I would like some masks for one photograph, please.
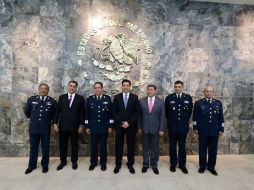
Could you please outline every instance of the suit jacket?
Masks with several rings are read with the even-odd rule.
[[[149,98],[145,97],[141,99],[140,99],[139,103],[140,107],[140,113],[138,121],[138,128],[142,129],[142,133],[147,134],[158,134],[160,130],[161,131],[164,131],[164,126],[165,108],[164,103],[160,98],[156,97],[155,96],[154,104],[152,110],[152,111],[150,114],[149,111],[148,99]]]
[[[64,94],[60,96],[57,104],[56,109],[53,120],[53,123],[56,124],[59,122],[59,130],[68,131],[73,131],[77,129],[81,124],[83,127],[84,123],[85,103],[84,97],[77,94],[76,93],[71,106],[72,107],[69,107],[68,94]]]
[[[55,109],[56,103],[56,101],[52,98],[48,96],[46,98],[43,102],[41,102],[39,94],[35,96],[31,96],[28,100],[26,104],[25,110],[25,114],[29,119],[30,117],[29,128],[29,133],[32,134],[50,134],[51,127],[51,123]]]
[[[137,126],[137,122],[139,110],[138,96],[132,93],[129,94],[129,100],[128,98],[127,108],[125,109],[123,98],[123,93],[122,93],[115,95],[113,102],[113,109],[112,109],[114,120],[115,127],[119,127],[121,126],[123,121],[127,121],[128,122],[130,127],[135,127]]]

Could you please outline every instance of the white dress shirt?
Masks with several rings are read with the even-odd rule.
[[[130,95],[129,91],[128,93],[125,93],[123,91],[123,101],[125,98],[126,94],[127,94],[127,101],[129,98],[129,93]]]
[[[152,97],[152,105],[154,105],[155,97],[156,96],[150,97],[148,95],[148,106],[150,104],[150,100]]]
[[[69,106],[71,107],[75,96],[75,93],[71,94],[68,92],[68,101],[71,95],[72,97],[71,102]]]
[[[47,96],[42,97],[44,96],[40,96],[40,100],[41,100],[45,101],[47,97]]]
[[[176,93],[177,98],[180,94],[180,99],[182,97],[182,93],[178,94]]]

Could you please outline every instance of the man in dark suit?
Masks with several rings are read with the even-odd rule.
[[[103,85],[101,82],[97,82],[94,84],[94,88],[95,94],[89,97],[86,102],[86,112],[85,123],[86,131],[89,135],[90,133],[91,148],[90,163],[89,170],[92,171],[97,166],[98,158],[98,144],[100,147],[100,160],[101,170],[104,171],[106,170],[107,156],[107,143],[108,133],[112,132],[113,119],[112,118],[112,104],[111,97],[103,94]]]
[[[131,174],[135,174],[135,170],[133,167],[134,163],[135,143],[135,139],[137,127],[137,122],[139,110],[138,96],[132,93],[130,93],[131,83],[129,80],[125,79],[122,82],[122,93],[115,95],[113,102],[113,112],[115,128],[115,158],[116,158],[115,162],[116,166],[113,173],[117,174],[121,168],[122,162],[123,152],[124,140],[125,134],[127,141],[127,156],[128,160],[127,165],[129,170]]]
[[[83,129],[84,121],[85,103],[84,98],[76,93],[78,85],[77,81],[70,81],[68,84],[68,93],[60,96],[57,104],[56,111],[54,115],[53,124],[54,122],[54,128],[56,132],[60,132],[59,133],[60,158],[61,162],[57,168],[57,170],[61,170],[67,163],[68,142],[70,138],[71,146],[71,154],[72,168],[75,170],[78,166],[77,162],[78,158],[78,133],[82,133]]]
[[[184,85],[183,81],[175,81],[174,87],[175,93],[168,95],[165,100],[165,109],[167,121],[167,125],[169,134],[169,140],[170,146],[169,150],[170,160],[170,171],[175,173],[177,164],[178,162],[179,167],[183,173],[188,174],[188,171],[186,167],[186,152],[185,147],[187,134],[189,130],[189,122],[192,112],[193,105],[192,102],[192,98],[189,94],[182,93]],[[177,153],[177,143],[178,145],[178,156]]]
[[[46,83],[41,83],[38,89],[40,95],[32,96],[28,99],[25,109],[25,114],[29,119],[30,117],[29,128],[30,155],[28,167],[25,172],[25,174],[31,173],[37,166],[38,152],[39,144],[41,141],[42,155],[42,161],[41,159],[42,170],[43,174],[48,172],[50,140],[51,122],[55,110],[56,102],[54,99],[48,96],[49,87]]]
[[[140,115],[138,119],[138,123],[139,133],[142,134],[143,148],[143,164],[142,173],[146,173],[150,165],[151,165],[153,171],[157,176],[159,173],[159,171],[157,167],[159,159],[159,135],[162,136],[164,135],[164,121],[165,113],[164,101],[157,97],[156,94],[156,86],[151,84],[147,86],[147,97],[142,98],[139,102],[140,106]]]
[[[205,97],[195,102],[193,114],[193,127],[194,131],[198,134],[199,140],[199,173],[204,173],[207,168],[213,175],[219,175],[215,169],[216,162],[217,156],[217,149],[219,136],[224,134],[224,118],[223,113],[222,102],[213,98],[214,90],[212,86],[207,86],[204,90]],[[208,154],[208,162],[207,159],[207,152]]]

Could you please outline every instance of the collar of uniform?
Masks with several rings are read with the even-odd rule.
[[[182,92],[179,94],[175,93],[177,98],[178,95],[180,95],[180,99],[181,98],[183,93]]]
[[[43,97],[43,101],[45,101],[47,98],[47,96],[43,96],[45,97],[42,96],[39,96],[39,97],[41,101]]]
[[[213,98],[209,99],[210,98],[206,98],[204,99],[208,102],[213,100]]]
[[[99,96],[101,100],[103,96],[103,94],[99,95],[101,96],[93,95],[98,99]]]

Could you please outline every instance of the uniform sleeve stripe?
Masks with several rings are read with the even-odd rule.
[[[110,123],[114,123],[114,120],[110,120]]]
[[[195,121],[193,121],[193,125],[197,125],[197,122]]]
[[[222,123],[222,127],[224,127],[224,123]]]
[[[85,124],[88,124],[88,120],[85,120]]]

